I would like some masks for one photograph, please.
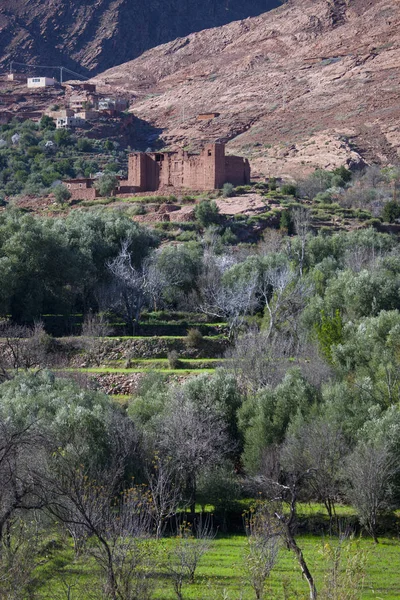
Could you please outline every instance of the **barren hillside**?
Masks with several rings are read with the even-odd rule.
[[[279,5],[279,0],[201,0],[147,0],[32,0],[1,0],[0,5],[0,63],[4,68],[11,60],[48,65],[61,65],[82,73],[98,72],[136,57],[149,48],[187,34],[209,27],[222,25],[234,20],[256,15]]]
[[[206,140],[229,140],[229,150],[249,155],[255,169],[266,175],[304,172],[316,166],[331,168],[341,164],[361,165],[363,159],[368,162],[394,163],[399,159],[400,137],[399,121],[400,115],[400,2],[395,0],[292,0],[270,13],[200,32],[153,49],[133,61],[99,75],[96,79],[106,90],[126,90],[136,101],[132,108],[137,116],[153,123],[156,132],[162,128],[162,143],[169,146],[195,146]],[[221,113],[210,121],[198,120],[199,113]]]

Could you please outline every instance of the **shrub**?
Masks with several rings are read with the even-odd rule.
[[[237,243],[237,236],[235,235],[230,227],[227,227],[221,236],[221,239],[222,243],[226,245],[233,244]]]
[[[96,189],[98,190],[101,196],[110,196],[114,191],[118,183],[117,176],[110,174],[105,174],[97,180],[95,184]]]
[[[224,198],[232,197],[234,193],[234,188],[233,184],[229,183],[225,183],[223,186],[222,194]]]
[[[384,222],[390,223],[394,223],[400,216],[400,205],[397,201],[393,200],[386,203],[382,211],[381,216]]]
[[[318,192],[314,198],[314,201],[323,204],[331,204],[332,202],[332,196],[330,192],[325,191],[325,192]]]
[[[92,152],[93,148],[93,145],[90,139],[86,138],[80,138],[77,142],[77,150],[80,152]]]
[[[275,191],[277,188],[277,181],[275,177],[271,177],[269,180],[269,188],[271,191]]]
[[[237,186],[234,191],[236,192],[234,193],[238,195],[245,194],[248,190],[249,189],[245,186]]]
[[[202,227],[207,227],[212,224],[215,224],[219,222],[219,210],[215,202],[216,201],[203,200],[196,206],[195,211],[195,215],[196,219]]]
[[[184,341],[185,344],[187,348],[194,348],[199,349],[201,346],[203,342],[203,336],[199,330],[195,328],[192,328],[188,330],[187,335]]]
[[[167,356],[170,370],[171,369],[177,369],[181,366],[178,353],[174,350],[173,350],[169,352]]]
[[[283,230],[287,231],[288,235],[293,233],[293,222],[291,214],[289,210],[283,210],[285,211],[281,211],[280,218],[280,229]]]
[[[146,214],[146,210],[144,205],[142,203],[138,203],[138,204],[129,209],[129,214],[133,216],[138,215],[142,215]]]
[[[297,189],[295,185],[291,184],[285,184],[281,186],[280,190],[283,195],[287,195],[296,196],[297,194]]]
[[[56,202],[62,206],[63,205],[71,198],[71,192],[63,185],[61,184],[56,186],[53,190],[53,192]]]
[[[41,130],[53,130],[57,127],[53,119],[47,115],[43,115],[40,121],[39,126]]]

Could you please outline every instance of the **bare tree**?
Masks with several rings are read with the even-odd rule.
[[[276,562],[279,550],[280,532],[270,514],[269,506],[259,501],[252,510],[245,515],[245,528],[247,536],[247,547],[245,557],[245,569],[248,580],[254,591],[257,600],[263,600],[266,582]]]
[[[241,279],[233,284],[224,282],[223,276],[226,270],[235,264],[230,256],[216,256],[209,252],[204,255],[203,268],[199,283],[200,293],[198,309],[209,316],[227,319],[229,327],[229,338],[232,339],[243,324],[246,316],[252,313],[257,305],[256,291],[257,287],[257,273],[252,273],[250,277]]]
[[[28,518],[16,517],[9,523],[7,534],[0,544],[0,597],[9,600],[18,600],[22,597],[30,597],[37,577],[37,568],[45,564],[48,560],[45,554],[40,551],[45,535],[33,511]]]
[[[320,418],[308,423],[304,423],[300,430],[288,436],[283,446],[281,456],[282,464],[287,471],[292,472],[309,474],[305,481],[306,490],[311,499],[323,502],[327,510],[331,524],[335,513],[335,503],[340,493],[342,486],[342,468],[344,459],[348,452],[348,446],[340,427]]]
[[[229,348],[226,354],[226,360],[223,367],[233,372],[241,388],[245,391],[253,393],[265,386],[277,384],[283,376],[286,364],[284,359],[286,352],[285,340],[275,338],[271,340],[267,332],[253,329],[245,333],[236,340],[233,348]]]
[[[275,229],[267,228],[264,233],[261,241],[258,245],[258,250],[261,255],[266,255],[272,253],[279,253],[283,246],[283,237],[281,232]]]
[[[268,317],[268,322],[267,337],[270,337],[278,331],[284,329],[286,335],[292,346],[292,350],[298,344],[299,338],[297,330],[299,317],[311,292],[310,285],[301,278],[297,277],[288,264],[268,268],[262,271],[258,278],[257,289],[257,293],[258,301],[264,304]]]
[[[130,252],[130,240],[125,240],[122,244],[121,249],[117,257],[107,263],[108,268],[113,276],[113,285],[109,288],[106,300],[108,307],[123,315],[131,336],[137,332],[139,326],[140,316],[146,302],[146,275],[142,267],[138,268],[134,266]]]
[[[168,278],[162,270],[157,266],[157,252],[144,259],[140,267],[136,267],[133,263],[130,251],[130,239],[123,241],[118,256],[107,264],[109,270],[113,276],[113,285],[100,293],[100,303],[122,314],[132,334],[137,332],[142,311],[147,304],[156,309],[164,290],[168,286],[178,285],[182,282],[177,272],[174,279]]]
[[[0,419],[0,542],[3,538],[5,529],[9,524],[17,511],[30,511],[43,508],[46,503],[46,499],[37,495],[38,489],[32,473],[33,465],[39,466],[43,461],[43,441],[41,435],[38,433],[34,422],[20,427],[13,424],[8,420]]]
[[[299,473],[282,472],[280,461],[280,448],[272,447],[264,457],[263,473],[256,480],[258,487],[269,501],[269,509],[270,519],[275,519],[281,536],[287,548],[293,552],[303,575],[308,584],[310,600],[317,600],[317,590],[313,575],[310,570],[303,553],[296,540],[295,531],[297,516],[297,504],[302,485],[310,475],[310,470]]]
[[[283,304],[285,294],[288,290],[290,285],[295,281],[296,277],[294,273],[290,269],[289,264],[268,269],[262,272],[259,282],[258,293],[264,302],[269,316],[268,333],[269,338],[276,324],[278,314]]]
[[[197,490],[197,480],[199,473],[204,469],[218,463],[233,450],[224,421],[218,413],[210,407],[204,409],[196,405],[177,389],[168,409],[162,416],[156,441],[161,456],[171,457],[171,464],[174,468],[178,478],[186,490],[188,503],[194,516]]]
[[[305,254],[307,238],[308,233],[310,229],[311,217],[311,213],[309,209],[304,207],[300,207],[293,210],[292,213],[295,231],[297,235],[300,242],[299,247],[295,252],[296,252],[298,258],[300,278],[303,276],[303,271],[305,259]]]
[[[374,542],[378,544],[377,532],[379,515],[391,507],[392,497],[392,484],[394,475],[398,472],[399,468],[393,456],[385,445],[375,445],[361,441],[347,460],[345,467],[345,473],[349,481],[348,497],[352,505],[356,508],[361,523],[373,538]]]
[[[25,370],[42,368],[50,364],[50,352],[51,338],[45,333],[43,322],[36,322],[33,327],[14,324],[6,320],[0,321],[0,373],[3,380],[10,379],[21,370]]]
[[[111,330],[103,315],[89,313],[85,318],[82,328],[82,330],[80,342],[90,362],[93,362],[96,366],[100,366],[102,363],[106,354],[107,346],[107,342],[106,338],[110,335]]]
[[[176,515],[182,496],[181,488],[176,480],[176,469],[170,457],[162,458],[156,453],[152,464],[152,468],[147,470],[148,487],[149,487],[152,514],[155,526],[156,539],[160,539],[163,533],[167,520]]]
[[[183,600],[182,588],[186,579],[190,585],[194,583],[196,570],[204,554],[210,549],[212,541],[215,537],[210,518],[203,519],[201,515],[193,525],[188,524],[185,520],[178,523],[178,533],[173,547],[169,554],[167,564],[167,571],[172,580],[175,593],[178,600]]]
[[[146,570],[147,547],[140,542],[149,534],[151,523],[150,497],[147,489],[142,486],[123,487],[123,478],[128,462],[134,456],[137,441],[135,431],[128,420],[115,415],[110,426],[110,435],[107,459],[99,460],[94,456],[91,462],[87,454],[87,446],[84,439],[71,436],[67,450],[59,448],[57,440],[48,438],[48,468],[46,473],[37,473],[38,480],[47,499],[46,511],[69,529],[73,524],[74,530],[91,539],[91,543],[88,547],[105,576],[106,595],[113,600],[132,600],[137,597],[146,599],[150,593],[149,579]],[[142,590],[139,595],[135,596],[138,587]]]

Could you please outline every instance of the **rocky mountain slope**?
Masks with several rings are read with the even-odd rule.
[[[136,57],[149,48],[176,38],[208,27],[219,26],[234,20],[254,16],[279,5],[279,0],[204,0],[88,0],[2,0],[0,4],[0,63],[3,68],[11,60],[48,65],[61,65],[83,74],[98,72]]]
[[[398,0],[291,0],[272,12],[191,35],[148,51],[136,60],[106,72],[95,79],[106,90],[121,90],[136,98],[132,109],[138,117],[152,123],[155,132],[162,131],[162,143],[167,146],[198,146],[204,141],[227,140],[230,151],[249,155],[254,169],[265,175],[304,173],[316,167],[333,168],[341,164],[362,165],[363,161],[390,164],[399,161],[400,141],[400,4]],[[199,113],[218,112],[218,117],[208,121],[198,119]]]

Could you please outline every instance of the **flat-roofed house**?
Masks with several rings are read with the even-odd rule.
[[[54,78],[42,77],[35,77],[31,78],[27,78],[27,87],[30,88],[43,88],[55,86],[57,82]]]

